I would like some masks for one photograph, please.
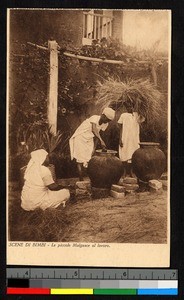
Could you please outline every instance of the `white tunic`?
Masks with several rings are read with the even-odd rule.
[[[101,131],[105,131],[108,125],[108,123],[99,125],[100,116],[96,115],[94,115],[89,118],[82,122],[82,123],[77,129],[69,141],[71,157],[72,161],[75,158],[77,162],[85,164],[88,163],[91,158],[94,147],[94,135],[92,131],[92,123],[96,124],[97,128],[98,131],[103,130]]]
[[[25,210],[29,211],[31,210],[35,210],[36,208],[40,208],[44,210],[48,208],[55,208],[59,206],[62,202],[66,202],[69,199],[70,195],[69,191],[67,189],[63,189],[58,191],[52,191],[48,189],[47,185],[54,183],[50,170],[46,167],[42,165],[40,166],[33,164],[29,169],[25,176],[25,183],[22,190],[21,199],[21,207]]]
[[[122,135],[121,139],[123,144],[123,148],[119,146],[119,156],[122,161],[127,161],[132,159],[132,156],[135,151],[139,148],[139,144],[140,140],[139,137],[140,131],[140,127],[138,121],[139,116],[138,115],[136,112],[131,113],[122,113],[118,121],[118,123],[123,125]]]

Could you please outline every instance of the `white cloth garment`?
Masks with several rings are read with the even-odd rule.
[[[91,158],[94,147],[94,135],[92,131],[92,123],[96,124],[97,128],[98,131],[103,130],[101,131],[105,131],[108,126],[108,123],[99,125],[100,116],[96,115],[94,115],[89,118],[82,122],[82,123],[77,129],[72,136],[69,141],[71,157],[71,161],[75,158],[77,162],[82,163],[85,165],[88,163]]]
[[[121,139],[123,144],[123,148],[119,146],[119,156],[121,161],[127,161],[132,159],[132,156],[135,151],[139,148],[139,143],[140,141],[139,136],[140,132],[139,119],[139,115],[135,112],[131,113],[122,113],[118,121],[118,123],[123,125],[122,135]]]
[[[42,149],[31,152],[31,158],[26,169],[24,179],[25,177],[25,182],[22,190],[21,197],[21,207],[25,210],[30,211],[40,207],[43,211],[47,208],[55,208],[59,206],[62,202],[64,203],[69,199],[70,195],[68,190],[64,189],[57,191],[50,191],[47,186],[54,183],[50,170],[46,167],[42,165],[46,158],[48,154],[45,150]]]

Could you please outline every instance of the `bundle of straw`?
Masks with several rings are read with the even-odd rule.
[[[96,105],[100,106],[102,110],[105,107],[110,106],[116,110],[123,106],[124,102],[131,102],[134,109],[139,115],[145,117],[146,121],[146,127],[148,127],[154,131],[162,124],[167,122],[167,102],[162,95],[149,80],[141,79],[137,80],[129,79],[125,81],[115,80],[113,78],[109,78],[102,83],[98,82]]]

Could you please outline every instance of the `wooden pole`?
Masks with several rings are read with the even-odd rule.
[[[57,131],[57,119],[58,99],[58,45],[56,41],[49,41],[48,44],[48,48],[50,52],[50,65],[49,82],[48,101],[48,108],[47,110],[48,122],[51,129],[51,132],[55,135]]]
[[[98,58],[88,57],[83,56],[74,54],[68,52],[64,52],[63,54],[68,57],[75,58],[77,59],[89,61],[102,63],[115,64],[127,65],[128,64],[122,61],[113,60],[103,59]]]
[[[47,48],[43,46],[38,45],[30,42],[27,42],[27,44],[36,48],[43,50],[48,51],[48,48]]]
[[[131,64],[128,62],[124,63],[126,62],[115,60],[103,59],[91,57],[82,56],[80,55],[74,54],[67,52],[63,52],[64,55],[68,57],[74,58],[82,60],[91,61],[102,63],[116,64],[123,65],[127,66]],[[44,50],[48,51],[49,49],[45,47],[41,46],[28,42],[27,43],[31,46],[33,46],[41,49]],[[149,64],[150,62],[149,60],[141,61],[137,59],[136,58],[134,62],[137,64]],[[168,60],[167,57],[162,57],[164,58],[159,58],[155,61],[158,63],[163,62],[161,61],[166,61]],[[58,44],[58,46],[58,53],[60,52],[59,50],[60,48]],[[101,35],[100,38],[102,37]],[[28,55],[27,57],[29,57]]]

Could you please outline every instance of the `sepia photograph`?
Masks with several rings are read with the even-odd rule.
[[[65,256],[65,264],[100,266],[169,266],[170,238],[170,122],[171,10],[75,9],[30,9],[8,9],[7,14],[7,245],[8,264],[44,264],[46,256],[47,265],[56,264],[58,255]],[[25,248],[26,243],[36,246]],[[57,253],[50,249],[53,244]],[[64,264],[62,256],[58,263]]]

